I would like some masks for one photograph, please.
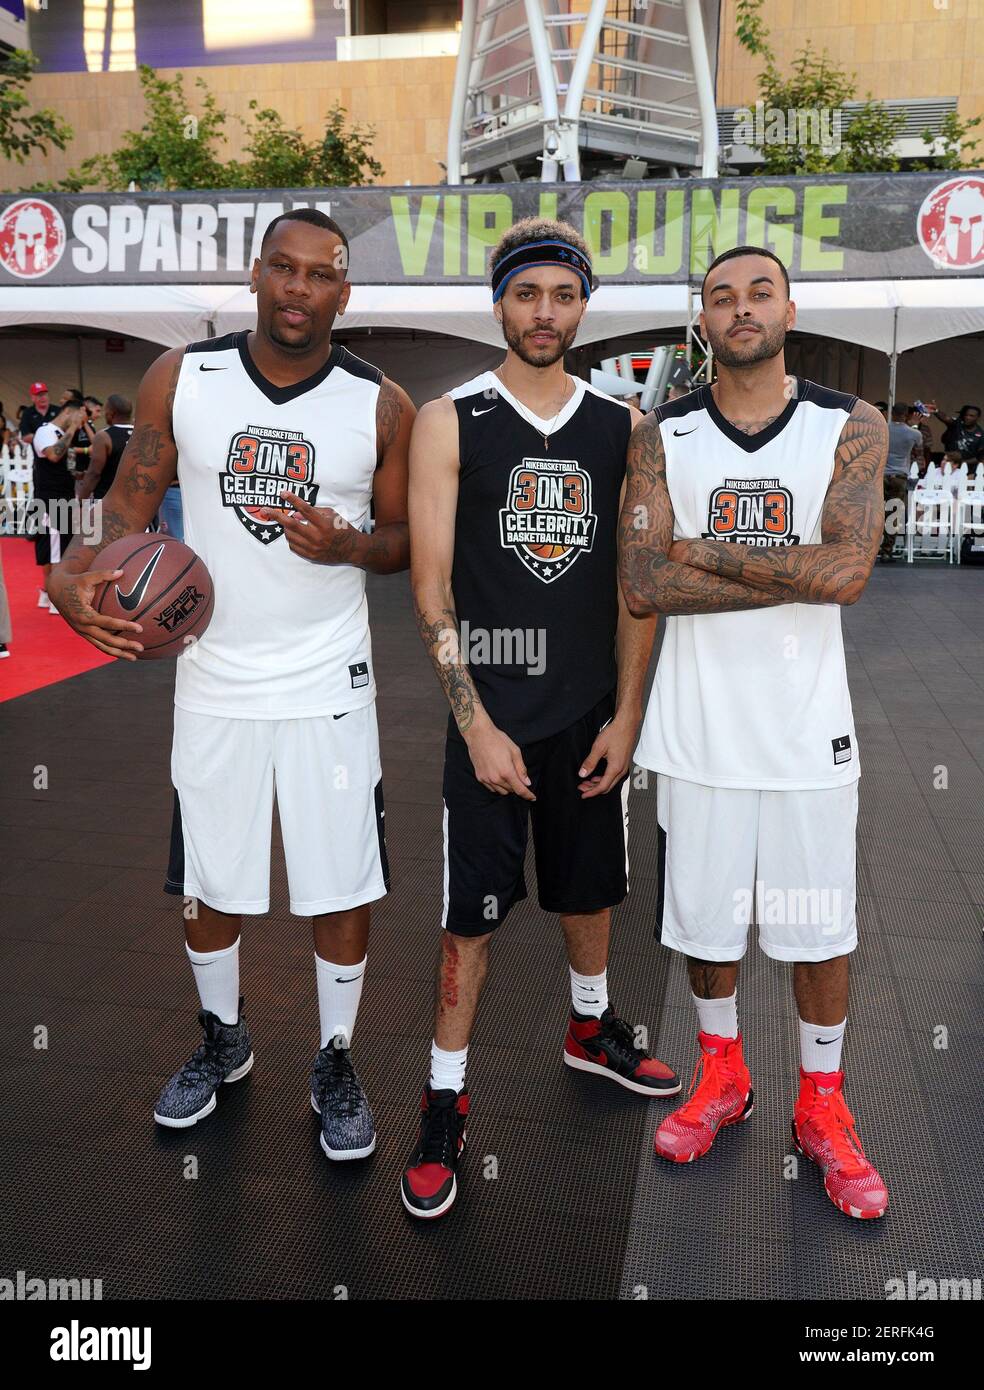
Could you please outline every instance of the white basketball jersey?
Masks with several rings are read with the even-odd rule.
[[[352,565],[315,563],[291,552],[281,525],[260,519],[257,509],[275,506],[280,491],[289,490],[316,506],[330,506],[357,529],[368,521],[376,455],[376,405],[382,374],[337,344],[316,374],[291,386],[277,386],[262,376],[248,352],[246,330],[188,345],[183,358],[172,410],[186,543],[204,560],[215,586],[214,614],[206,631],[177,661],[175,702],[182,710],[233,717],[286,719],[345,712],[373,702],[375,695],[363,569]]]
[[[794,603],[736,612],[668,617],[636,759],[641,766],[709,786],[784,790],[834,787],[857,779],[860,773],[838,606]],[[674,539],[706,539],[756,546],[820,544],[823,503],[831,480],[839,436],[857,398],[796,377],[796,393],[779,417],[763,431],[749,436],[724,419],[707,385],[656,410],[666,459],[666,477],[674,514]]]

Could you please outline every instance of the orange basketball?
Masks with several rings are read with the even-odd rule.
[[[546,559],[555,559],[565,553],[566,547],[556,544],[531,544],[526,547],[529,552],[539,558]]]

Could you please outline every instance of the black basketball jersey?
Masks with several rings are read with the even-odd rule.
[[[574,378],[574,393],[554,421],[539,420],[507,391],[495,373],[489,371],[448,393],[457,409],[459,433],[459,480],[452,582],[464,656],[491,720],[519,744],[534,742],[569,727],[616,686],[615,644],[617,620],[617,520],[632,420],[628,408]]]
[[[111,440],[111,451],[104,466],[93,494],[97,498],[104,497],[114,481],[122,455],[132,435],[133,424],[119,425],[114,424],[105,429]]]

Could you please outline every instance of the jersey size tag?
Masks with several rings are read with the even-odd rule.
[[[851,762],[852,756],[851,740],[850,736],[843,736],[832,740],[833,756],[835,765]]]
[[[351,685],[353,689],[368,686],[369,682],[368,662],[361,662],[348,666],[351,680]]]

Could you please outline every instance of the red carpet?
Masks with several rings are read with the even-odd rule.
[[[11,612],[12,638],[9,644],[11,655],[0,662],[0,701],[5,701],[79,674],[114,660],[104,655],[73,631],[60,615],[36,607],[42,571],[35,563],[33,542],[20,537],[3,537],[0,542],[4,576]]]

